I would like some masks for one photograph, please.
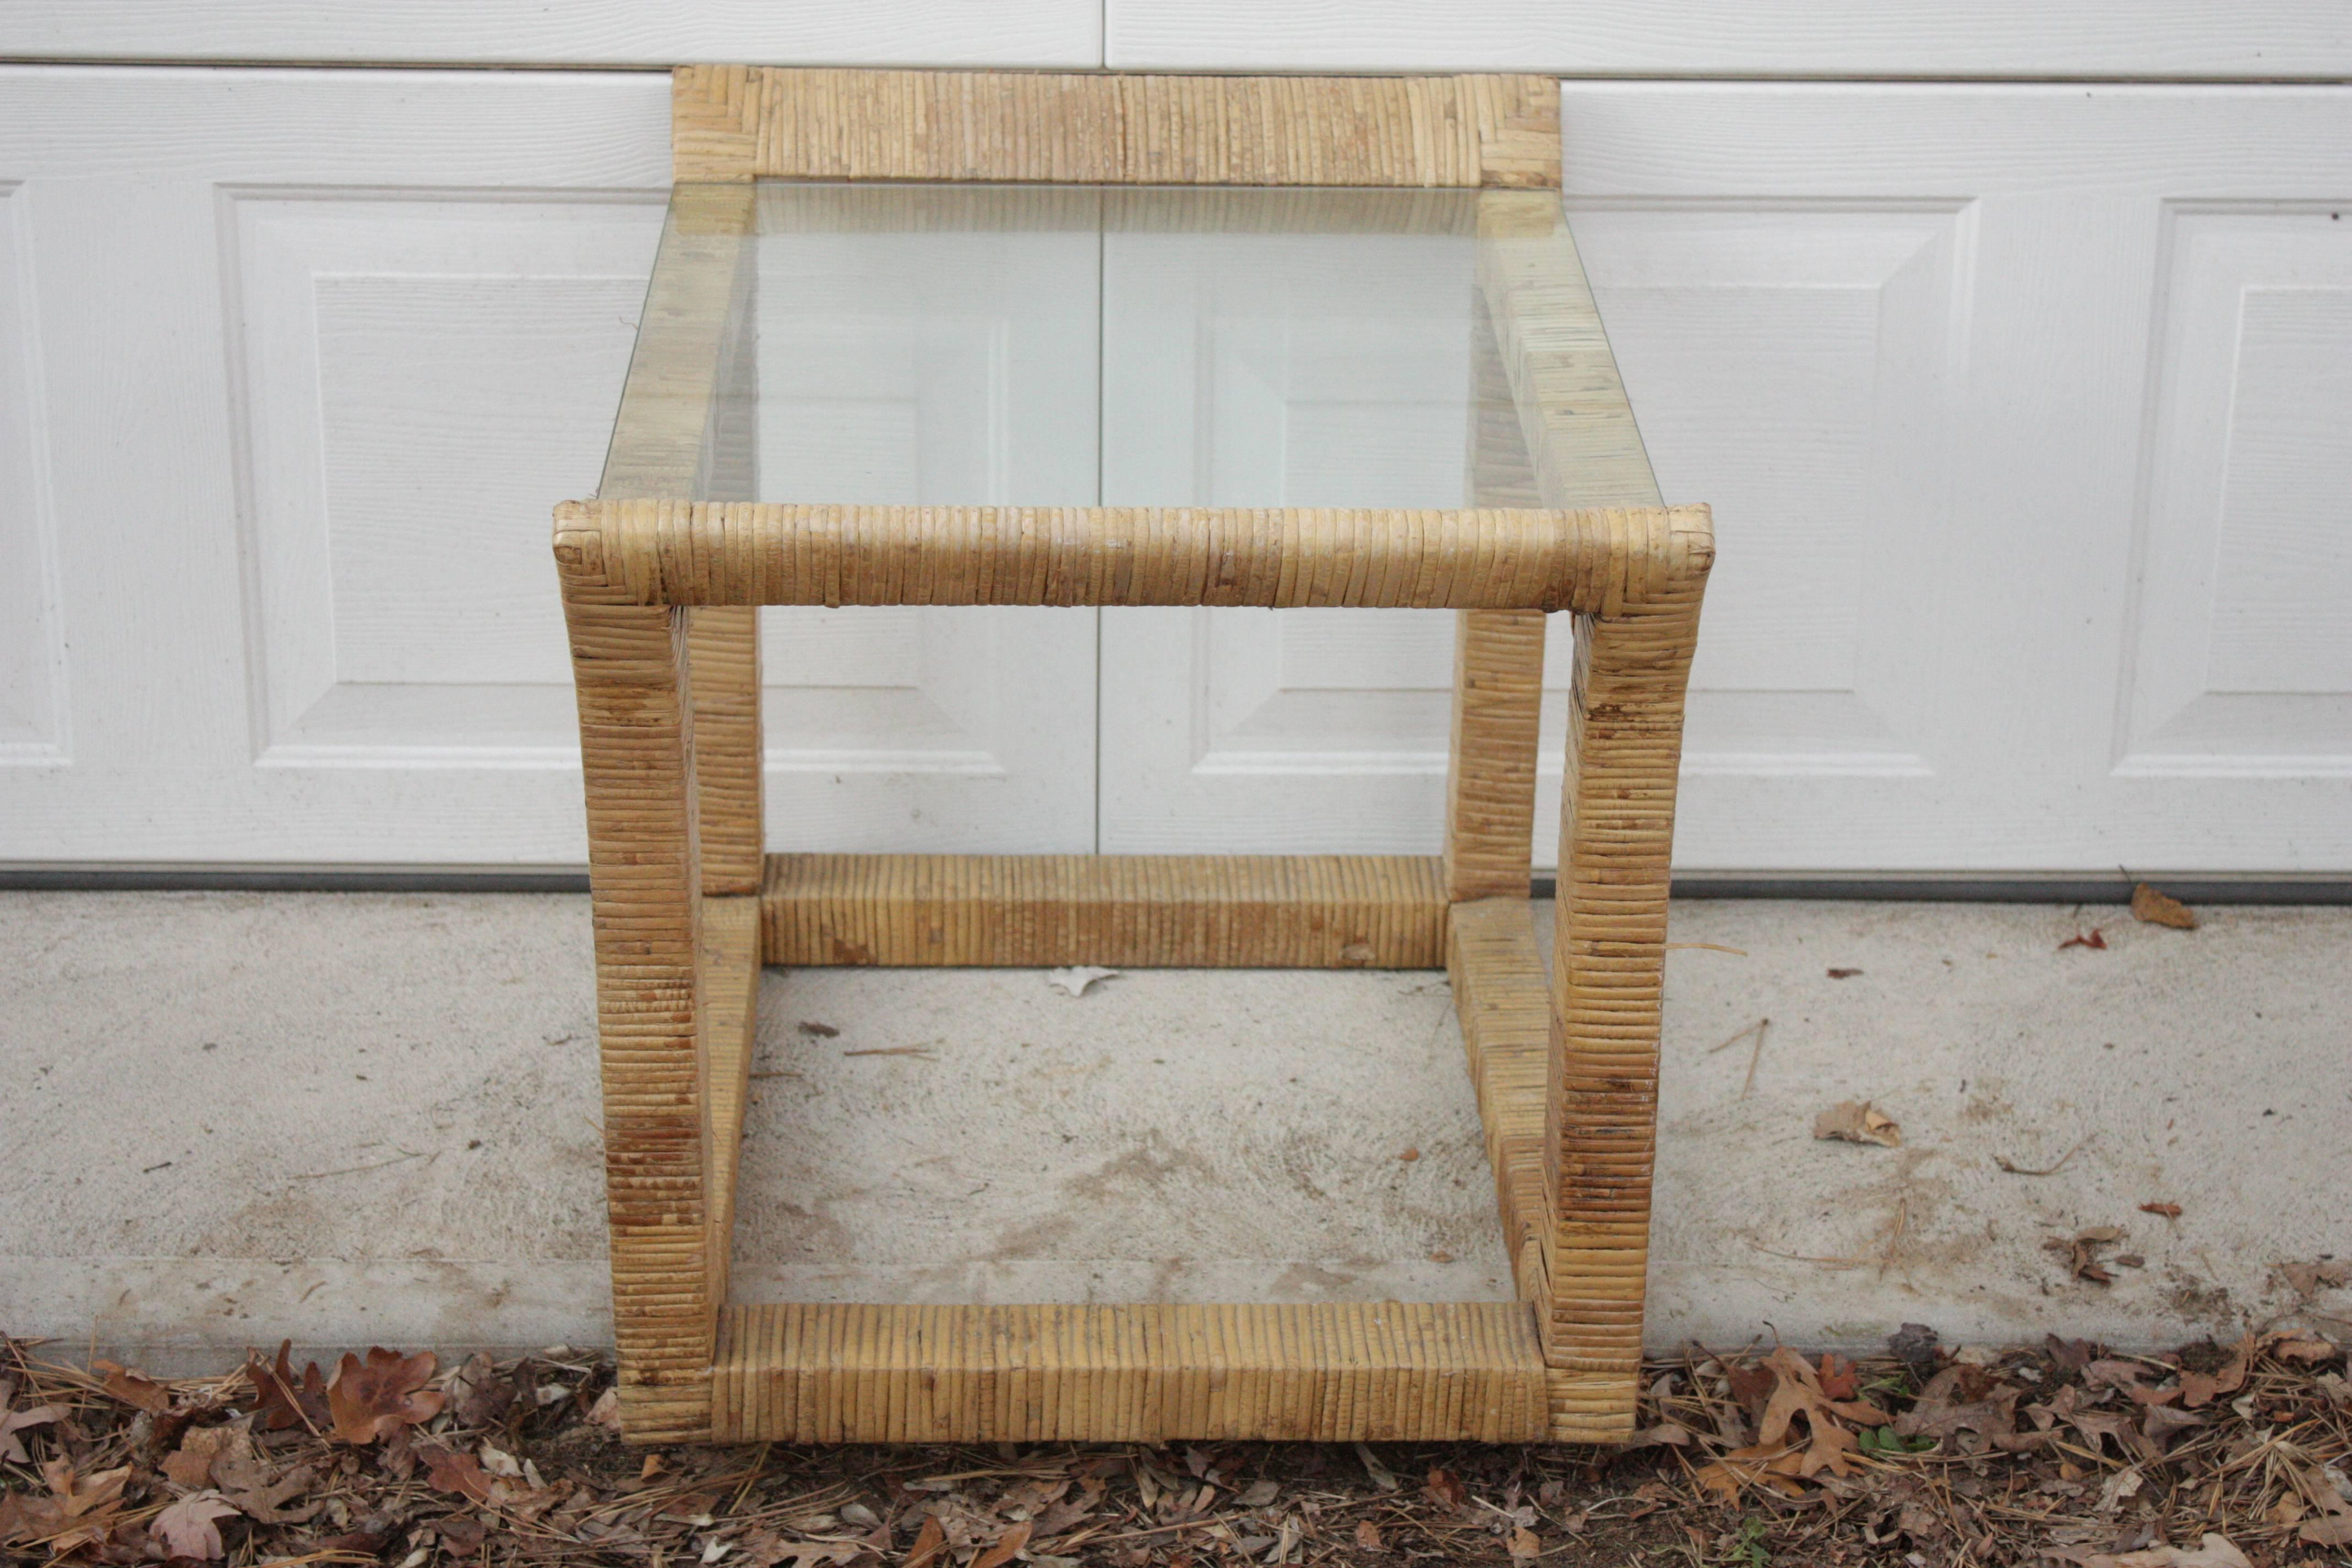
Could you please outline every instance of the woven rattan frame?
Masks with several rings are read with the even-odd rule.
[[[1632,1432],[1641,1343],[1669,858],[1685,682],[1713,542],[1706,509],[1662,507],[1598,326],[1553,198],[1496,188],[1559,184],[1552,83],[1541,79],[1139,78],[689,68],[676,76],[677,164],[682,183],[646,312],[661,347],[642,337],[598,499],[557,509],[554,542],[577,683],[590,843],[615,1328],[624,1429],[632,1441],[1270,1438],[1612,1441]],[[1450,970],[1520,1297],[1518,1303],[921,1307],[731,1304],[726,1289],[738,1151],[761,963],[1440,967]],[[755,177],[1479,186],[1478,230],[1528,242],[1482,251],[1480,491],[1460,510],[824,507],[729,500],[738,355],[725,327],[742,293]],[[1444,857],[763,856],[756,606],[772,604],[1450,607],[1461,612]],[[1546,979],[1528,902],[1546,614],[1571,614],[1578,637],[1563,795],[1555,959]]]

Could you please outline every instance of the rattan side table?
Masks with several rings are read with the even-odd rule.
[[[634,1441],[1273,1438],[1609,1441],[1631,1432],[1641,1348],[1669,854],[1686,679],[1713,539],[1704,507],[1663,507],[1560,209],[1556,83],[1546,78],[1300,79],[719,68],[676,73],[674,197],[598,499],[558,507],[553,537],[577,685],[590,839],[614,1311],[625,1432]],[[1521,1300],[1514,1302],[944,1307],[740,1303],[728,1295],[729,1241],[760,963],[1448,968]],[[826,229],[984,230],[1051,221],[1119,232],[1412,234],[1456,247],[1466,310],[1470,480],[1456,507],[854,505],[763,491],[756,463],[753,278],[764,235]],[[768,856],[762,841],[757,605],[1219,605],[1451,608],[1460,613],[1444,857]],[[1572,616],[1577,650],[1563,805],[1554,980],[1544,977],[1528,903],[1546,614]]]

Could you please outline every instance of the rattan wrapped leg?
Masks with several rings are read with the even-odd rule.
[[[689,1440],[709,1434],[717,1299],[709,1199],[713,1190],[707,1057],[698,1035],[701,1008],[700,907],[691,695],[687,675],[685,615],[667,608],[599,603],[595,595],[577,592],[565,601],[580,717],[590,850],[615,1339],[625,1429],[633,1441]]]
[[[1618,619],[1581,621],[1564,789],[1547,1102],[1546,1182],[1553,1205],[1546,1258],[1549,1299],[1539,1315],[1550,1380],[1555,1439],[1620,1441],[1633,1430],[1641,1361],[1671,847],[1684,705],[1705,566],[1696,574]]]

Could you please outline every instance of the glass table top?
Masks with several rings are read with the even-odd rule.
[[[676,187],[600,491],[607,499],[1057,506],[1398,507],[1657,505],[1657,491],[1556,194],[1522,192],[764,184]]]

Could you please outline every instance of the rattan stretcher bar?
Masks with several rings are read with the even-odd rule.
[[[1286,1437],[1615,1439],[1630,1432],[1639,1363],[1670,839],[1685,686],[1713,539],[1705,508],[1663,508],[1559,209],[1554,85],[1535,78],[1277,79],[778,70],[690,68],[676,75],[677,170],[678,187],[598,500],[559,508],[555,542],[578,687],[593,888],[615,1321],[625,1431],[631,1440]],[[1451,970],[1520,1303],[941,1308],[729,1303],[727,1276],[737,1154],[761,963],[1439,966]],[[1479,259],[1473,508],[1440,511],[832,507],[754,504],[745,309],[758,178],[1481,186]],[[762,856],[757,605],[972,604],[1454,607],[1461,612],[1444,857]],[[1543,975],[1527,900],[1546,613],[1576,626],[1554,966]],[[1349,224],[1455,223],[1402,192],[1346,198]],[[1289,221],[1276,192],[1236,192],[1223,225]],[[1106,195],[1096,220],[1126,222]]]

